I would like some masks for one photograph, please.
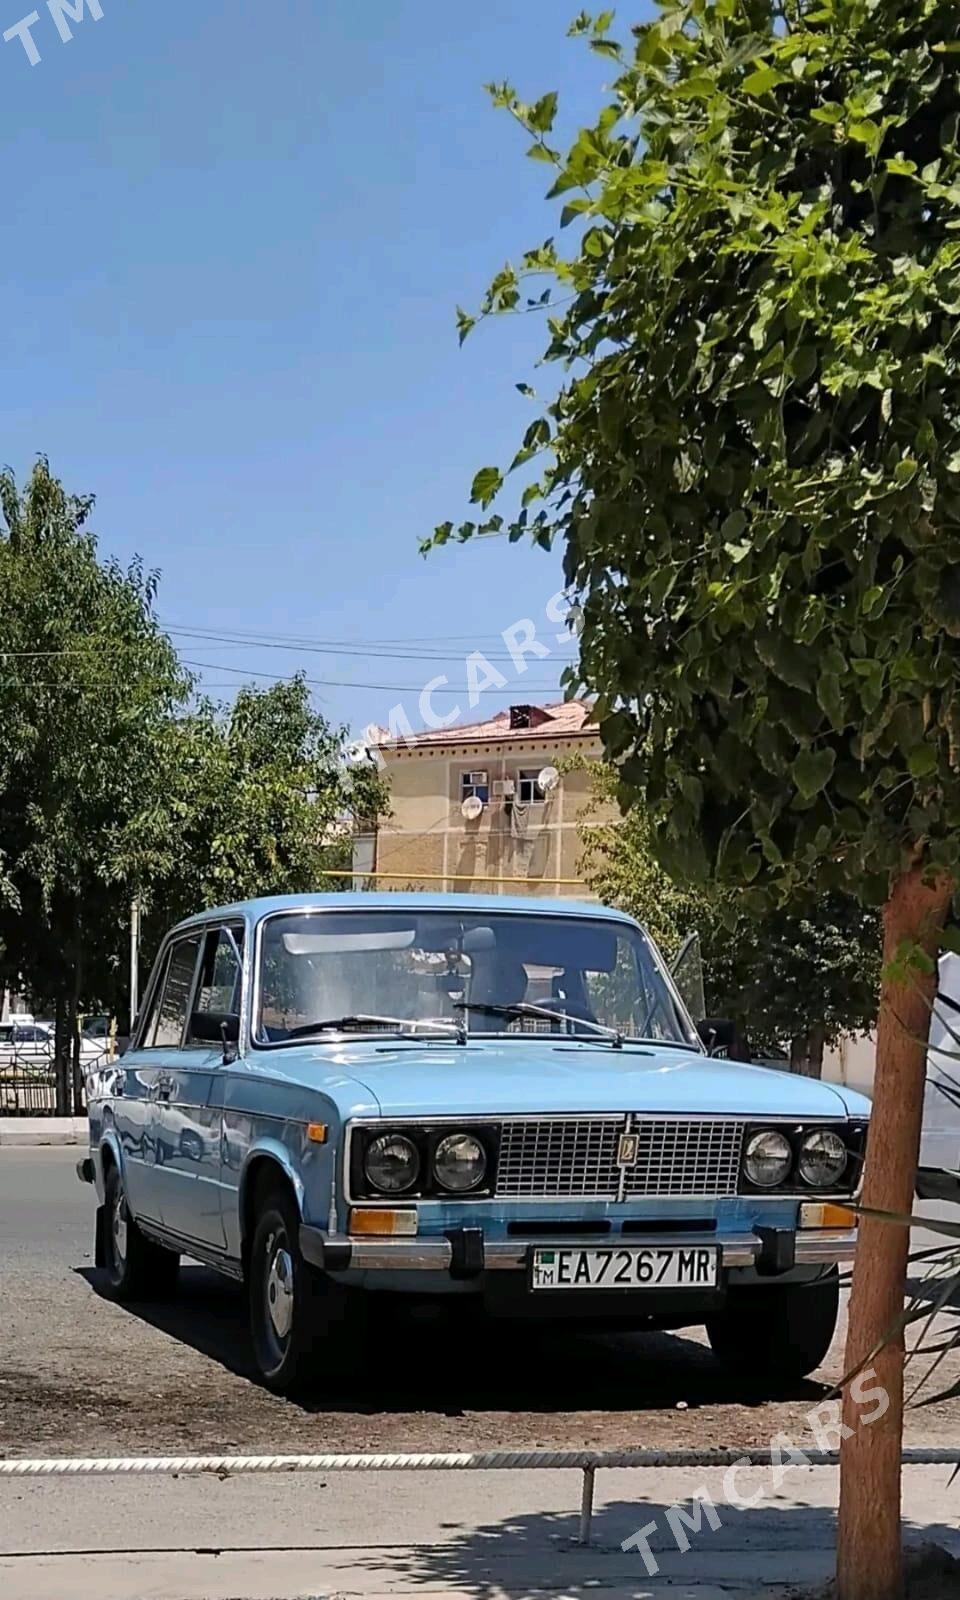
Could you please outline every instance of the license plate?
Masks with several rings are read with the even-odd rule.
[[[695,1246],[690,1248],[647,1247],[610,1249],[569,1248],[535,1249],[532,1254],[531,1283],[532,1290],[715,1288],[718,1281],[718,1252],[716,1248]]]

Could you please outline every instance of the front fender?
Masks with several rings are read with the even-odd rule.
[[[271,1162],[286,1178],[293,1189],[301,1219],[305,1210],[305,1189],[302,1175],[293,1160],[290,1151],[280,1139],[267,1136],[259,1138],[248,1150],[241,1169],[238,1195],[241,1245],[246,1242],[247,1222],[250,1216],[249,1203],[251,1199],[250,1187],[265,1162]]]

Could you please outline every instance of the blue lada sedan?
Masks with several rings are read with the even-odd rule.
[[[110,1294],[123,1301],[171,1294],[183,1254],[245,1282],[256,1361],[268,1387],[288,1392],[322,1369],[383,1311],[386,1296],[467,1297],[478,1314],[640,1329],[705,1325],[718,1358],[776,1383],[810,1373],[825,1358],[838,1310],[838,1266],[855,1252],[854,1216],[843,1206],[860,1182],[869,1102],[843,1088],[710,1056],[657,949],[639,924],[604,906],[498,897],[369,893],[264,899],[200,914],[173,929],[161,949],[127,1055],[88,1077],[91,1152],[80,1171],[98,1190],[96,1249]]]

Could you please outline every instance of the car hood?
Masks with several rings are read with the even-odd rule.
[[[715,1058],[673,1047],[626,1045],[621,1051],[604,1044],[534,1040],[483,1042],[473,1037],[465,1047],[441,1043],[341,1045],[322,1052],[326,1066],[366,1089],[386,1117],[625,1112],[814,1118],[869,1115],[869,1101],[818,1080]]]

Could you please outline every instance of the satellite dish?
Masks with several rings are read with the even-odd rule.
[[[484,803],[477,795],[467,796],[462,803],[461,808],[461,813],[467,821],[475,821],[481,816],[484,808]]]
[[[346,752],[346,757],[349,764],[356,765],[367,762],[371,757],[367,743],[361,739],[350,744]]]
[[[537,786],[542,794],[547,795],[553,792],[557,787],[560,781],[560,774],[554,766],[546,766],[538,773]]]

